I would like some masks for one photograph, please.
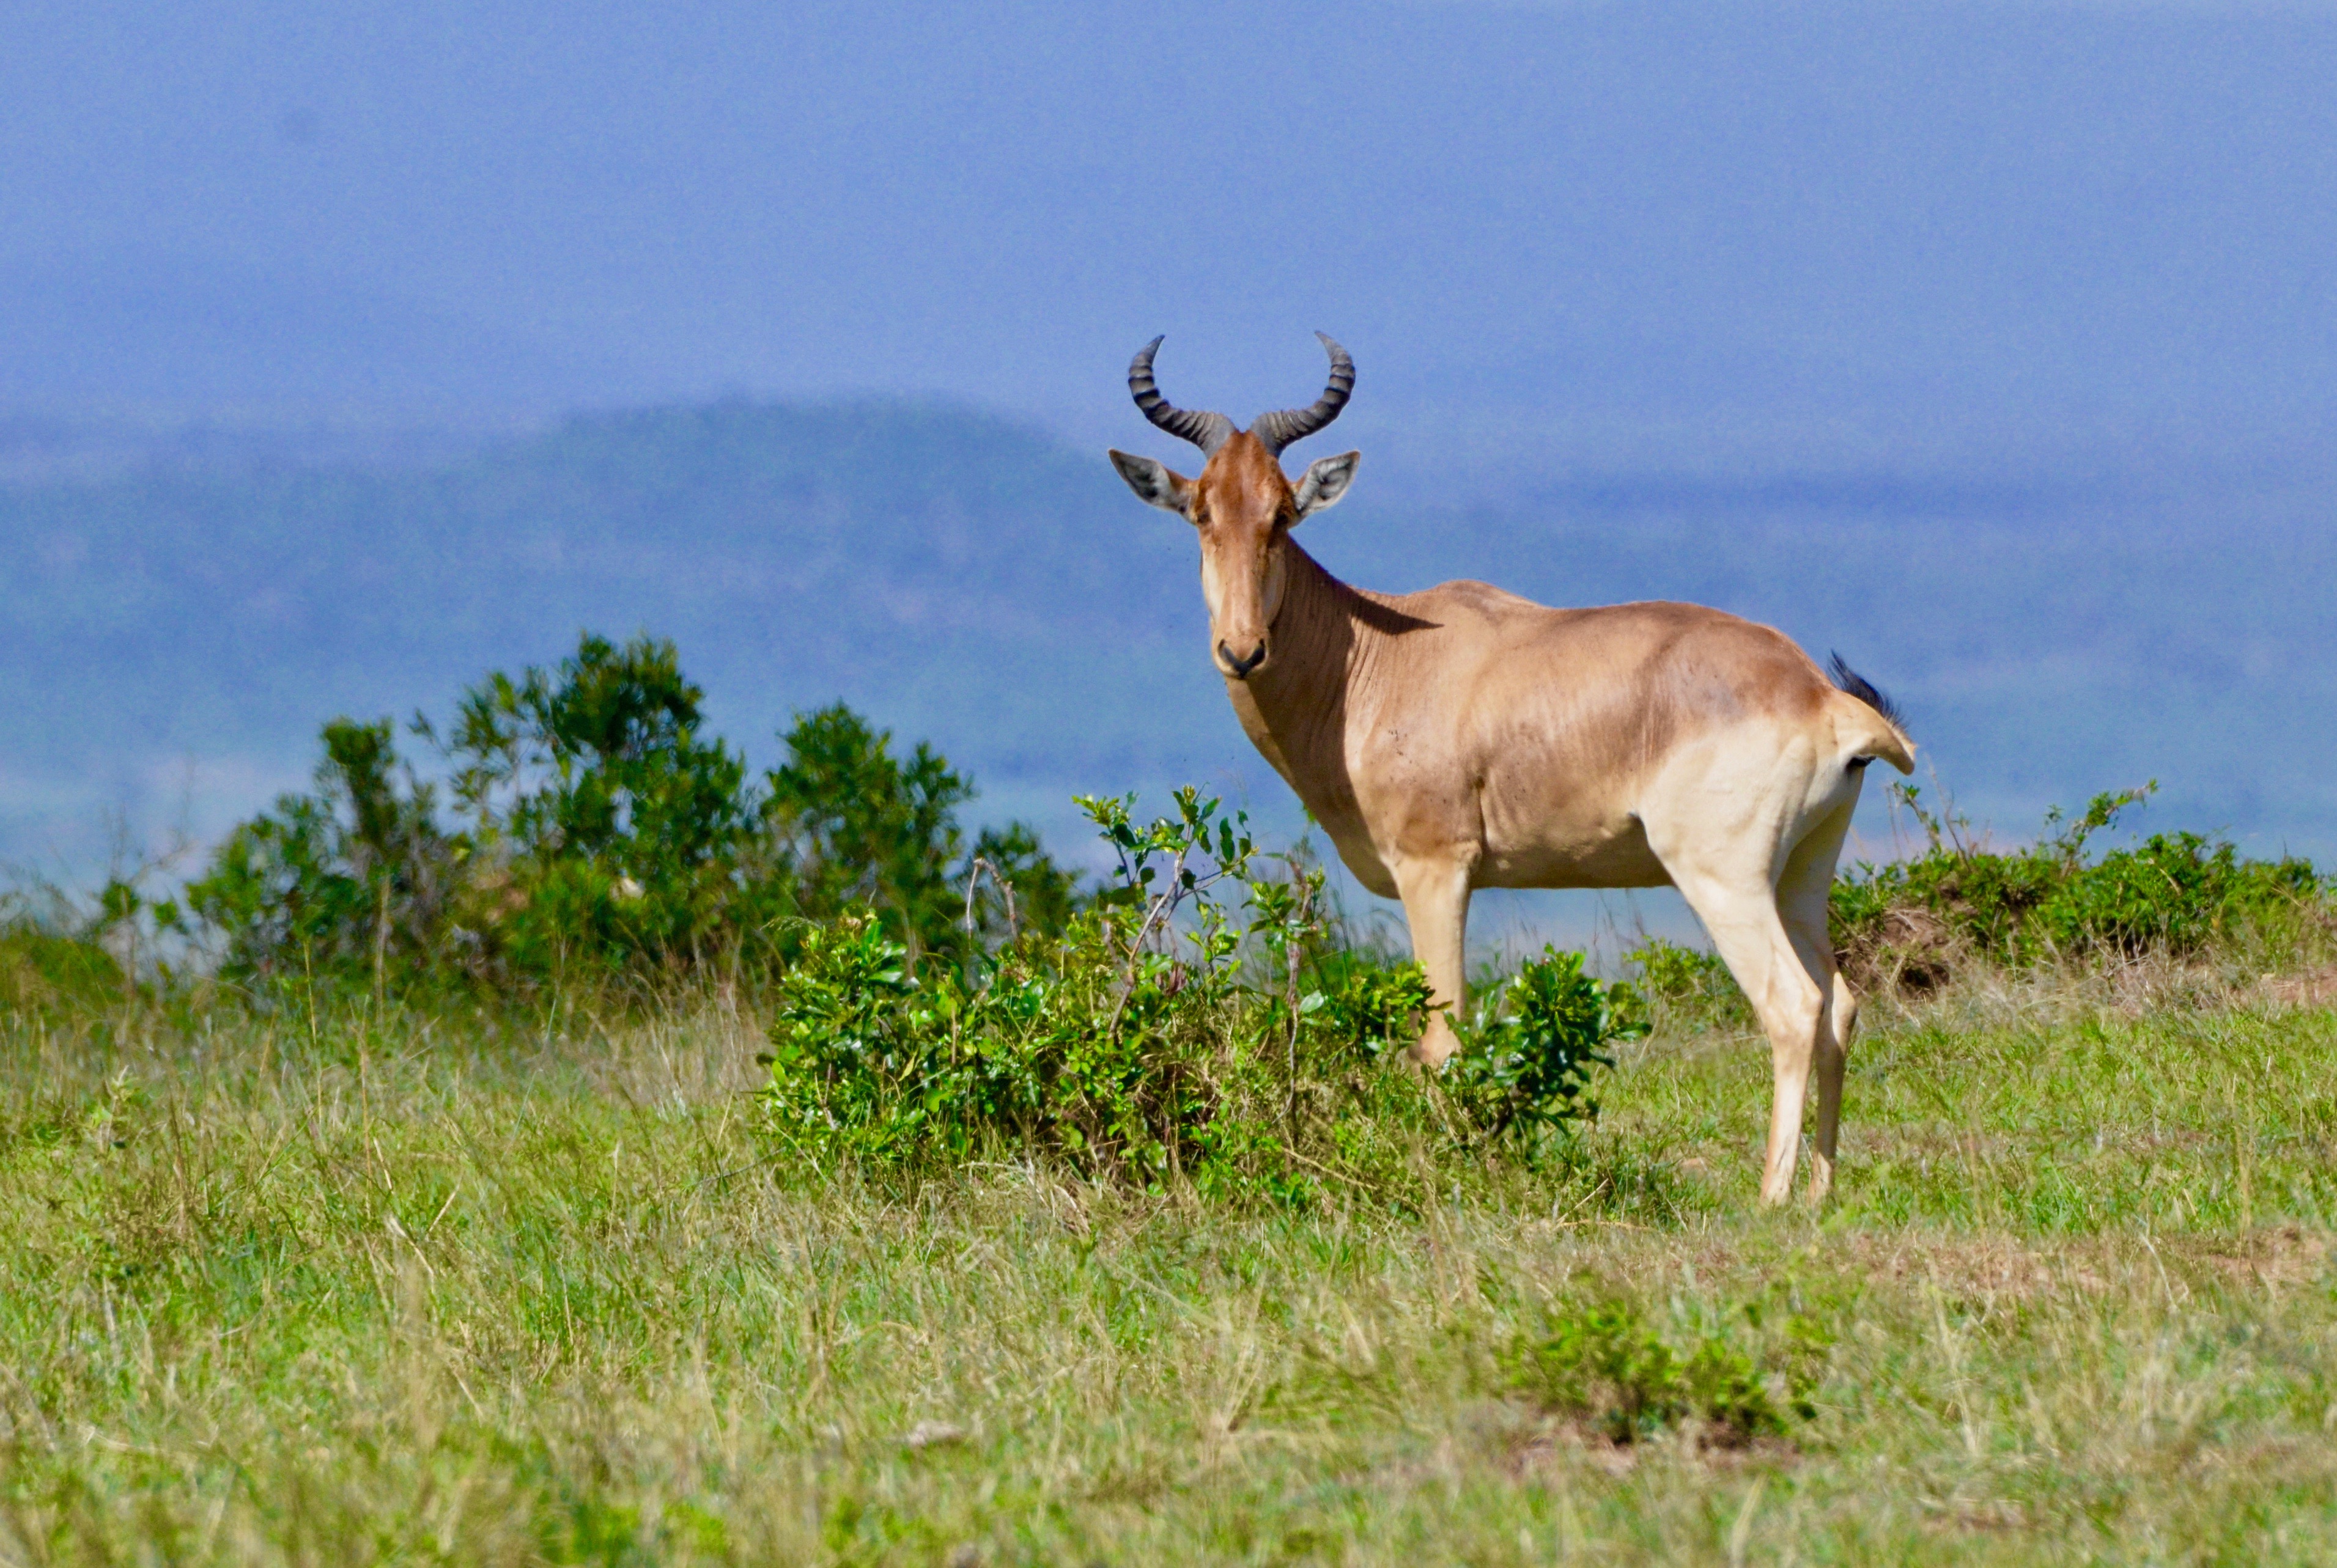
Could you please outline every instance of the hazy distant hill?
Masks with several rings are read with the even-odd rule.
[[[1286,814],[1284,793],[1242,740],[1207,661],[1192,543],[1179,523],[1129,499],[1097,453],[1071,451],[1033,429],[961,408],[897,404],[811,408],[732,404],[589,417],[441,461],[329,466],[258,461],[153,464],[94,479],[0,485],[0,667],[10,743],[0,757],[0,854],[87,864],[110,804],[152,826],[187,800],[202,832],[304,775],[317,725],[333,714],[443,713],[457,687],[487,669],[557,657],[582,627],[675,637],[723,732],[760,754],[792,708],[842,696],[973,769],[991,809],[1068,822],[1065,795],[1196,778]],[[1905,701],[1925,749],[1974,813],[2026,832],[2043,804],[2158,775],[2169,788],[2156,821],[2232,827],[2260,847],[2337,851],[2337,789],[2325,765],[2337,702],[2328,465],[2115,481],[1791,473],[1724,482],[1674,473],[1579,477],[1471,505],[1400,506],[1374,497],[1423,491],[1423,474],[1376,474],[1368,455],[1354,502],[1306,525],[1303,538],[1334,570],[1388,589],[1472,574],[1556,603],[1662,596],[1700,599],[1783,626],[1819,654],[1836,648]]]
[[[1192,597],[1176,535],[1127,511],[1110,471],[1010,424],[963,412],[902,406],[809,411],[733,404],[587,419],[438,468],[148,471],[93,483],[0,490],[0,535],[8,545],[0,651],[12,696],[9,850],[33,852],[64,804],[130,798],[150,812],[168,807],[177,759],[196,760],[198,795],[220,803],[301,771],[317,723],[333,714],[442,710],[459,685],[491,668],[556,657],[582,627],[672,635],[709,691],[721,728],[750,745],[766,739],[791,708],[844,696],[906,731],[940,735],[991,778],[1031,772],[1105,786],[1184,743],[1149,717],[1176,690],[1160,683],[1169,630]]]

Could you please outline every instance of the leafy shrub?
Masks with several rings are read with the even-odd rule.
[[[1475,1012],[1458,1027],[1462,1047],[1435,1080],[1449,1105],[1460,1112],[1473,1140],[1531,1142],[1569,1121],[1595,1117],[1598,1108],[1589,1094],[1590,1068],[1611,1065],[1607,1047],[1647,1033],[1643,1006],[1632,987],[1601,982],[1585,972],[1582,955],[1549,948],[1497,985],[1479,988]],[[1305,1031],[1345,1050],[1381,1061],[1418,1039],[1433,989],[1416,961],[1391,961],[1354,950],[1332,950],[1315,961],[1315,985],[1299,1004]]]
[[[1857,980],[1926,989],[1940,983],[1970,958],[2022,967],[2050,959],[2124,958],[2149,951],[2191,956],[2224,941],[2247,940],[2302,909],[2318,909],[2323,888],[2310,862],[2244,862],[2231,843],[2185,832],[2153,835],[2139,845],[2088,858],[2088,841],[2146,798],[2154,786],[2097,796],[2073,823],[2049,813],[2044,839],[2018,852],[1992,852],[1969,842],[1960,819],[1929,812],[1912,785],[1892,786],[1927,833],[1927,848],[1919,857],[1879,866],[1862,862],[1833,885],[1832,916],[1839,957]]]
[[[846,1137],[858,1149],[884,1157],[908,1147],[933,1113],[946,1107],[948,1025],[956,998],[920,996],[904,947],[891,940],[874,917],[858,917],[808,930],[777,988],[771,1056],[774,1105],[788,1119]]]
[[[781,1132],[826,1150],[897,1163],[918,1157],[964,1160],[999,1137],[1061,1156],[1086,1173],[1152,1178],[1204,1163],[1219,1100],[1207,1066],[1227,1046],[1200,995],[1208,984],[1111,986],[1107,918],[1092,911],[1078,916],[1052,955],[1009,949],[986,983],[972,989],[951,969],[912,975],[904,950],[866,915],[810,931],[776,995],[766,1105]]]
[[[15,907],[0,910],[0,1008],[11,1011],[91,1012],[122,996],[126,978],[120,963],[89,933],[74,929],[54,911],[39,913],[14,901]]]
[[[1597,1107],[1587,1095],[1590,1067],[1613,1065],[1603,1050],[1617,1041],[1642,1037],[1648,1029],[1637,995],[1626,985],[1603,983],[1585,972],[1582,955],[1546,946],[1540,958],[1528,962],[1487,998],[1462,1035],[1462,1049],[1447,1065],[1443,1086],[1481,1135],[1489,1138],[1539,1136],[1569,1119],[1595,1115]]]
[[[1579,1307],[1553,1309],[1540,1329],[1519,1336],[1504,1357],[1512,1385],[1546,1409],[1581,1417],[1618,1445],[1641,1441],[1693,1417],[1706,1423],[1709,1436],[1726,1446],[1786,1432],[1788,1413],[1805,1419],[1815,1413],[1808,1400],[1809,1373],[1796,1365],[1765,1375],[1753,1359],[1717,1333],[1698,1333],[1684,1353],[1665,1339],[1627,1300],[1609,1300]]]
[[[2038,911],[2035,923],[2045,942],[2064,954],[2100,950],[2129,955],[2154,949],[2188,954],[2251,924],[2269,911],[2314,895],[2318,880],[2309,862],[2293,859],[2273,862],[2239,861],[2234,845],[2180,832],[2154,835],[2137,849],[2115,851],[2058,886]]]
[[[397,756],[390,722],[327,724],[315,793],[288,795],[232,833],[183,899],[230,979],[368,979],[374,987],[461,981],[502,989],[559,977],[608,977],[776,962],[773,933],[863,906],[881,911],[911,955],[963,964],[1020,930],[1060,930],[1076,900],[1073,881],[1022,824],[982,833],[968,851],[955,816],[973,785],[926,746],[898,761],[888,735],[840,705],[799,716],[783,738],[787,756],[758,784],[726,744],[702,735],[701,690],[683,675],[673,644],[644,637],[621,646],[588,633],[556,667],[493,675],[464,694],[446,735],[417,719],[415,732],[446,758],[455,824],[441,823],[436,789]]]
[[[223,938],[225,964],[231,972],[262,977],[313,968],[382,973],[388,965],[428,960],[442,938],[441,918],[456,875],[456,846],[435,823],[433,789],[398,761],[388,720],[364,726],[344,718],[325,725],[316,795],[281,795],[272,810],[234,829],[214,855],[209,871],[183,891],[188,910]]]
[[[682,675],[673,644],[643,637],[620,647],[590,633],[555,670],[528,667],[517,680],[498,673],[463,695],[448,748],[456,765],[453,794],[469,818],[464,856],[476,870],[464,886],[460,927],[484,959],[519,972],[549,973],[574,965],[620,967],[638,958],[680,961],[702,957],[724,935],[733,902],[759,890],[736,874],[754,823],[742,760],[719,741],[700,738],[702,691]]]
[[[1667,1020],[1678,1020],[1695,1027],[1741,1027],[1754,1022],[1750,1006],[1724,961],[1715,953],[1705,952],[1651,936],[1625,956],[1637,973],[1636,987],[1647,1002]]]
[[[970,958],[969,947],[1010,937],[1025,922],[1042,932],[1062,930],[1076,902],[1075,878],[1049,860],[1032,830],[1020,823],[982,833],[967,852],[954,812],[974,796],[973,784],[924,743],[903,763],[890,755],[891,737],[839,703],[801,716],[785,738],[788,756],[770,773],[761,814],[791,869],[795,908],[812,918],[836,918],[859,907],[880,911],[913,959],[929,951]]]
[[[1338,950],[1318,962],[1315,988],[1306,993],[1298,1006],[1304,1027],[1310,1034],[1335,1040],[1380,1060],[1416,1041],[1433,991],[1422,968],[1414,961],[1388,962],[1373,955]]]
[[[868,914],[808,930],[774,998],[767,1108],[781,1134],[816,1145],[895,1162],[919,1154],[961,1159],[998,1136],[1067,1159],[1083,1171],[1153,1179],[1185,1171],[1206,1187],[1257,1150],[1239,1102],[1260,1087],[1266,1066],[1236,1008],[1238,934],[1210,891],[1245,872],[1256,849],[1241,824],[1189,789],[1178,792],[1178,814],[1139,827],[1120,798],[1081,802],[1120,858],[1116,884],[1055,938],[1030,934],[1001,952],[979,981],[946,967],[912,976],[905,950]],[[1191,923],[1180,932],[1173,922],[1182,909]]]
[[[1591,1109],[1585,1085],[1605,1046],[1635,1031],[1629,992],[1586,976],[1579,955],[1548,952],[1491,994],[1469,1028],[1470,1047],[1434,1081],[1384,1069],[1384,1059],[1416,1039],[1431,993],[1417,966],[1321,946],[1320,873],[1295,862],[1286,878],[1254,874],[1261,859],[1242,822],[1189,788],[1177,792],[1175,813],[1139,825],[1126,798],[1081,802],[1119,862],[1109,882],[1055,939],[1026,937],[997,952],[983,972],[934,967],[912,974],[907,952],[871,913],[807,930],[775,994],[765,1105],[775,1134],[806,1151],[896,1163],[960,1159],[998,1143],[1061,1160],[1089,1174],[1152,1183],[1180,1176],[1206,1193],[1243,1188],[1296,1202],[1312,1190],[1313,1172],[1344,1175],[1391,1151],[1338,1113],[1361,1100],[1392,1115],[1391,1126],[1429,1127],[1428,1083],[1441,1090],[1446,1128],[1462,1145],[1537,1139]],[[1244,891],[1250,919],[1238,924],[1222,894]]]

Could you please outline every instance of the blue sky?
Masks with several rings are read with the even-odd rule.
[[[1451,443],[1589,463],[2078,463],[2096,452],[2251,450],[2322,432],[2337,359],[2337,14],[2322,8],[2170,5],[1225,5],[513,4],[508,0],[180,5],[0,5],[0,402],[11,406],[543,408],[719,393],[947,392],[1088,433],[1119,429],[1118,374],[1133,345],[1162,330],[1170,389],[1247,410],[1309,389],[1317,326],[1347,340],[1364,368],[1357,425],[1428,453]]]
[[[2165,775],[2165,823],[2235,827],[2253,852],[2337,842],[2322,740],[2337,718],[2337,597],[2319,593],[2337,431],[2337,5],[1540,4],[891,5],[681,0],[657,6],[433,0],[0,3],[0,443],[51,417],[497,425],[641,402],[941,394],[1033,422],[1080,444],[1173,452],[1136,421],[1120,379],[1130,350],[1159,331],[1169,395],[1244,418],[1320,386],[1319,326],[1354,350],[1362,380],[1339,431],[1367,453],[1359,507],[1318,543],[1334,564],[1387,589],[1477,572],[1554,601],[1687,592],[1850,648],[1912,706],[1958,787],[2021,833],[2044,803]],[[209,768],[220,821],[301,776],[312,739],[307,717],[261,747],[130,761],[155,776]],[[0,757],[0,803],[40,827],[95,821],[103,788],[82,755]],[[1770,572],[1728,574],[1710,541],[1775,539]],[[1029,739],[977,729],[949,746],[1012,755]],[[46,645],[15,649],[13,669],[98,656]],[[160,785],[121,794],[136,825],[160,821]],[[297,673],[298,650],[262,647],[256,667]],[[1226,723],[1216,767],[1255,765]],[[738,695],[756,713],[808,693]]]

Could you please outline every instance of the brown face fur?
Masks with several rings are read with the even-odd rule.
[[[1212,657],[1224,675],[1245,679],[1272,659],[1272,626],[1279,608],[1285,577],[1282,543],[1298,517],[1295,491],[1277,462],[1254,435],[1245,432],[1228,438],[1193,482],[1185,512],[1200,537],[1202,586],[1211,621]]]
[[[1276,453],[1257,434],[1237,431],[1225,436],[1197,479],[1186,479],[1155,460],[1113,450],[1110,460],[1134,492],[1149,504],[1177,512],[1195,525],[1201,543],[1203,589],[1211,620],[1212,658],[1227,679],[1245,680],[1266,665],[1273,654],[1273,627],[1284,599],[1289,570],[1286,544],[1288,530],[1305,516],[1336,503],[1349,489],[1360,453],[1353,452],[1316,460],[1296,487],[1284,473]]]

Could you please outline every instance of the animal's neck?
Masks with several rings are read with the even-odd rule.
[[[1290,697],[1310,706],[1327,697],[1347,682],[1354,658],[1379,635],[1358,613],[1368,605],[1364,596],[1325,570],[1293,540],[1286,539],[1281,547],[1286,552],[1285,590],[1272,630],[1276,663],[1284,680],[1266,683],[1278,697]]]
[[[1285,539],[1285,584],[1271,634],[1273,655],[1267,666],[1246,681],[1227,680],[1228,692],[1239,718],[1254,742],[1318,815],[1339,809],[1339,803],[1314,798],[1331,779],[1344,779],[1345,733],[1354,677],[1386,636],[1364,618],[1372,601],[1324,570],[1295,542]]]

